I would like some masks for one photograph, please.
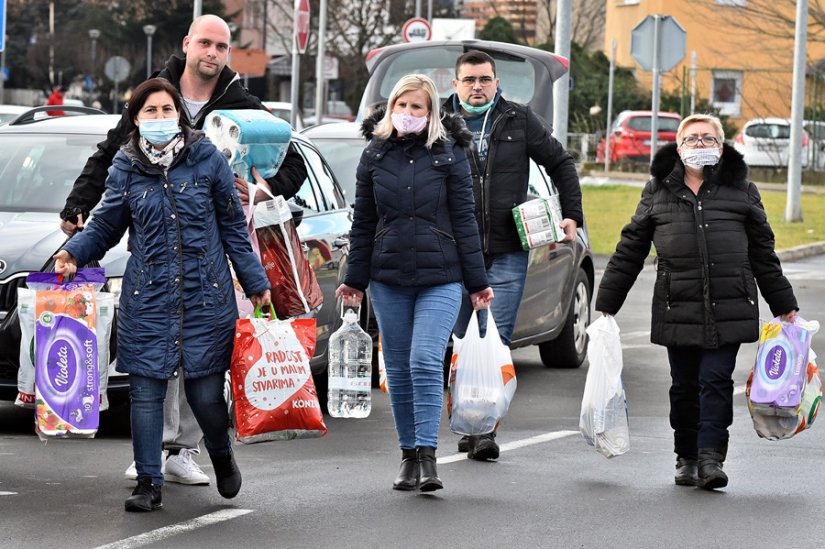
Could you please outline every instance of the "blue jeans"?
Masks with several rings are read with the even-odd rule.
[[[138,477],[150,477],[153,484],[162,485],[161,461],[164,419],[164,402],[167,392],[168,380],[134,375],[130,375],[131,426],[134,457]],[[184,378],[184,384],[187,400],[204,434],[205,444],[210,456],[223,456],[228,454],[232,445],[228,433],[229,420],[227,406],[223,396],[225,374],[217,373],[208,376],[196,378]]]
[[[437,447],[438,435],[442,411],[444,383],[444,360],[447,344],[455,322],[461,300],[461,286],[458,282],[426,287],[395,286],[372,281],[370,285],[371,297],[379,327],[389,387],[390,400],[400,447],[406,450],[421,446]]]
[[[682,458],[696,459],[698,448],[712,448],[726,451],[729,438],[728,428],[733,422],[733,373],[740,344],[728,344],[715,349],[707,349],[696,347],[667,347],[672,381],[670,392],[670,422],[674,432],[674,452]]]
[[[489,256],[486,263],[488,282],[494,293],[494,298],[490,308],[502,341],[506,346],[510,344],[518,311],[524,291],[529,258],[529,251],[517,251]],[[458,319],[454,329],[456,336],[463,337],[473,309],[468,294],[465,289]],[[481,336],[485,336],[487,315],[486,311],[481,311],[479,315],[479,327]]]

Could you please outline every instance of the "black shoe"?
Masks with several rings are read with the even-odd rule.
[[[468,435],[463,435],[458,443],[458,452],[464,453],[468,452],[470,447],[472,443],[472,439],[476,438],[478,437],[472,437]]]
[[[729,480],[726,474],[723,470],[723,463],[726,457],[724,450],[715,449],[699,448],[698,473],[698,486],[704,489],[711,490],[727,486]]]
[[[481,461],[494,460],[498,458],[500,453],[499,445],[495,442],[496,432],[487,434],[472,438],[476,438],[471,443],[468,452],[468,458]]]
[[[417,455],[420,468],[420,480],[419,489],[423,492],[428,492],[437,490],[443,488],[443,484],[437,474],[435,451],[435,447],[416,447]]]
[[[221,496],[228,499],[234,498],[238,493],[241,487],[242,481],[241,474],[236,464],[231,448],[229,452],[226,456],[210,456],[216,475],[216,482],[218,491]]]
[[[397,490],[410,491],[417,488],[420,476],[420,470],[416,449],[402,449],[402,457],[401,466],[398,475],[393,483],[393,489]]]
[[[132,494],[125,502],[125,510],[131,512],[144,512],[151,511],[162,508],[162,487],[159,485],[152,484],[151,479],[147,477],[143,477],[138,479],[137,485]]]
[[[675,484],[682,486],[696,486],[698,482],[698,461],[695,459],[691,459],[679,457],[676,464]]]

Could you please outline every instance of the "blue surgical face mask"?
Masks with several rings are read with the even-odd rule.
[[[139,119],[139,134],[153,145],[164,145],[168,143],[178,135],[181,131],[178,118],[164,118],[162,119]]]
[[[466,111],[470,113],[475,115],[479,115],[483,114],[489,110],[493,106],[495,99],[483,105],[479,106],[474,106],[460,100],[459,102],[461,107]]]

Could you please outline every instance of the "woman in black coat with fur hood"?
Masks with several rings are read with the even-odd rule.
[[[707,115],[693,115],[680,122],[675,144],[663,147],[655,156],[651,168],[652,179],[647,183],[634,216],[623,229],[621,239],[608,264],[597,294],[596,310],[612,316],[619,311],[653,244],[657,255],[657,272],[652,305],[651,342],[667,346],[672,382],[670,393],[670,417],[677,457],[675,484],[715,489],[727,486],[728,479],[721,466],[727,455],[728,429],[733,420],[733,373],[740,344],[758,340],[759,320],[757,285],[773,314],[793,323],[798,307],[791,285],[784,275],[774,248],[774,238],[757,187],[746,178],[748,170],[741,154],[723,143],[724,133],[719,118]]]
[[[433,81],[421,74],[402,77],[390,93],[387,112],[379,111],[363,121],[362,132],[369,141],[356,172],[357,185],[346,276],[335,296],[358,306],[368,285],[381,336],[393,414],[402,456],[401,469],[393,484],[393,489],[431,491],[444,487],[436,472],[435,454],[443,401],[443,359],[462,299],[462,283],[467,289],[476,308],[489,306],[494,294],[488,284],[474,210],[471,173],[466,150],[472,139],[461,118],[447,113],[442,119],[437,91]]]

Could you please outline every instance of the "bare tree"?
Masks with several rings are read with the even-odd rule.
[[[606,20],[606,9],[604,0],[578,0],[573,3],[571,18],[571,31],[572,41],[581,46],[586,50],[601,49],[604,38],[603,34]],[[553,43],[555,39],[557,0],[538,0],[538,22],[536,32],[536,43]]]

